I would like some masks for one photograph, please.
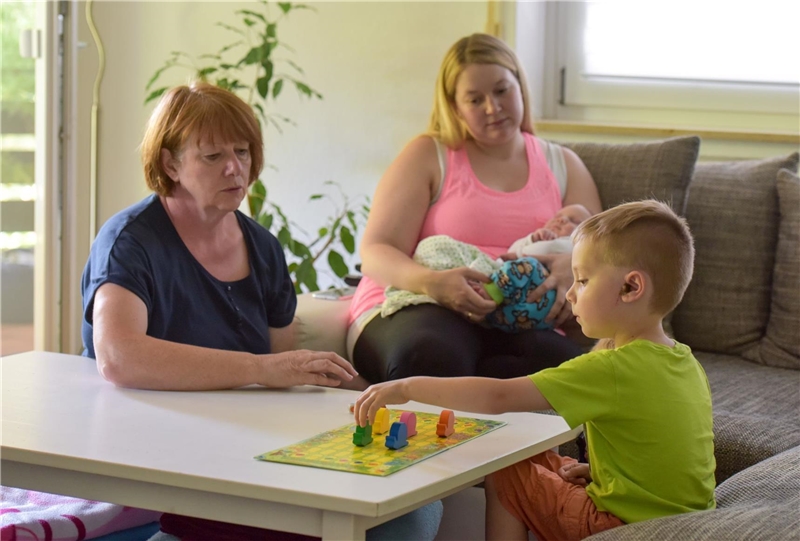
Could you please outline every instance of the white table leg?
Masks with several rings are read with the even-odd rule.
[[[329,511],[323,512],[322,531],[322,541],[344,541],[348,540],[357,541],[365,541],[366,528],[363,523],[355,515]]]

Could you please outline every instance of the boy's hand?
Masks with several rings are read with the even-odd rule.
[[[561,478],[568,482],[585,488],[592,480],[589,464],[583,463],[571,463],[559,468],[558,473]]]
[[[354,410],[354,414],[355,420],[358,425],[363,427],[367,424],[374,424],[376,414],[379,409],[390,404],[402,404],[409,401],[407,394],[407,387],[408,379],[392,381],[370,386],[359,396],[355,403]]]

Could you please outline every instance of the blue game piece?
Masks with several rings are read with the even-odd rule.
[[[406,424],[402,422],[394,422],[391,427],[389,435],[386,437],[385,444],[387,448],[393,449],[397,450],[408,445],[408,428]]]

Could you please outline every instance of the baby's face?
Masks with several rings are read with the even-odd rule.
[[[558,237],[569,236],[581,222],[589,218],[591,215],[587,209],[583,205],[576,204],[566,206],[561,209],[546,223],[544,227],[552,231]]]

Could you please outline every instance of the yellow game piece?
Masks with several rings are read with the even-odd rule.
[[[376,414],[375,421],[373,424],[373,434],[384,434],[389,430],[390,426],[390,415],[387,409],[382,407],[378,410]]]

